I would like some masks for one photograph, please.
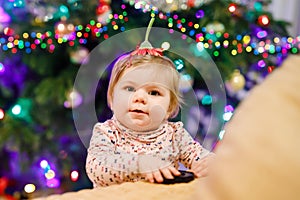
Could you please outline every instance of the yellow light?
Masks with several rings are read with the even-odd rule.
[[[249,35],[245,35],[243,38],[243,43],[245,44],[249,44],[251,40],[251,37]]]
[[[181,31],[184,32],[186,31],[186,28],[183,27],[182,29],[181,27]]]
[[[170,43],[168,42],[163,42],[161,46],[164,50],[168,50],[170,47]]]
[[[9,42],[8,44],[7,42],[7,47],[9,48],[13,48],[14,44],[13,46],[13,43]]]
[[[237,49],[236,51],[235,49],[231,51],[231,53],[233,56],[237,55]]]
[[[173,3],[173,0],[166,0],[166,3],[170,4]]]
[[[45,177],[48,179],[51,179],[55,177],[55,172],[54,171],[50,169],[51,170],[49,170],[45,173]]]
[[[268,44],[265,45],[265,50],[269,50],[270,49],[270,45]]]
[[[15,39],[17,40],[14,40],[13,44],[14,42],[14,45],[18,45],[19,44],[19,40]]]
[[[41,38],[42,36],[42,34],[41,33],[37,33],[36,36],[37,38]]]
[[[27,39],[29,36],[29,34],[27,33],[23,33],[23,38]]]
[[[252,47],[251,46],[247,46],[246,49],[247,52],[251,52],[252,51]]]
[[[119,15],[119,19],[123,19],[124,18],[123,15]]]
[[[82,33],[81,32],[77,32],[76,36],[77,34],[77,37],[82,37]]]
[[[275,43],[279,43],[280,41],[281,40],[277,37],[275,37],[274,40]]]
[[[58,40],[58,43],[62,44],[60,43],[63,43],[63,39],[62,38],[58,38],[57,42]]]
[[[226,46],[230,45],[229,44],[229,42],[230,41],[227,40],[223,41],[223,45]]]
[[[114,25],[113,28],[115,30],[119,29],[118,28],[118,25]]]
[[[293,38],[291,37],[290,37],[286,40],[290,43],[294,42],[293,41]]]
[[[205,43],[204,46],[204,48],[207,48],[205,49],[209,48],[209,44],[207,43]]]
[[[194,28],[197,29],[199,28],[199,24],[194,24]]]
[[[220,42],[218,40],[216,43],[215,41],[215,46],[218,47],[220,46]]]
[[[35,191],[36,190],[36,186],[33,184],[26,184],[24,187],[24,191],[27,193],[31,193]]]

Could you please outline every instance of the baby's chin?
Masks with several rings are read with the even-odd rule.
[[[150,131],[154,131],[154,130],[158,129],[159,125],[145,124],[131,124],[129,128],[134,131],[140,132],[141,133],[145,132],[145,134]]]

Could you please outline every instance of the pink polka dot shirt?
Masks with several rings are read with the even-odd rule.
[[[197,142],[196,142],[184,128],[182,122],[170,122],[166,121],[160,125],[158,129],[154,131],[144,132],[138,132],[132,131],[123,126],[113,117],[103,123],[96,123],[93,130],[93,134],[91,139],[86,162],[86,167],[87,175],[95,187],[104,186],[108,186],[114,184],[119,184],[125,182],[132,182],[146,180],[142,172],[153,169],[145,164],[145,155],[146,156],[150,156],[155,158],[161,160],[161,163],[172,165],[178,169],[180,161],[186,168],[190,168],[193,161],[201,159],[210,153],[205,149]],[[144,156],[142,161],[141,156]]]

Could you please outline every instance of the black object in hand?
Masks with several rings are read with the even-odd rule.
[[[192,172],[181,170],[178,171],[182,174],[178,176],[174,176],[174,179],[166,179],[165,177],[162,183],[163,184],[168,184],[183,183],[187,183],[193,180],[194,180],[195,177],[193,172]]]

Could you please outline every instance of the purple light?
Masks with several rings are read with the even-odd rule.
[[[0,65],[0,73],[4,73],[5,72],[5,68],[3,64],[1,62]]]
[[[258,66],[262,68],[266,66],[266,64],[264,60],[260,60],[259,62],[258,60]]]
[[[262,38],[266,37],[267,36],[267,32],[263,30],[257,32],[257,37],[261,39]]]
[[[46,185],[50,188],[56,188],[60,186],[60,181],[56,178],[51,178],[53,179],[48,179],[46,183]]]
[[[197,19],[205,17],[204,16],[204,11],[202,10],[198,10],[195,15]]]
[[[229,105],[226,105],[224,109],[225,114],[227,112],[233,112],[234,110],[233,106]]]
[[[6,13],[2,7],[0,7],[0,23],[6,24],[4,23],[9,23],[11,19],[9,15]]]

